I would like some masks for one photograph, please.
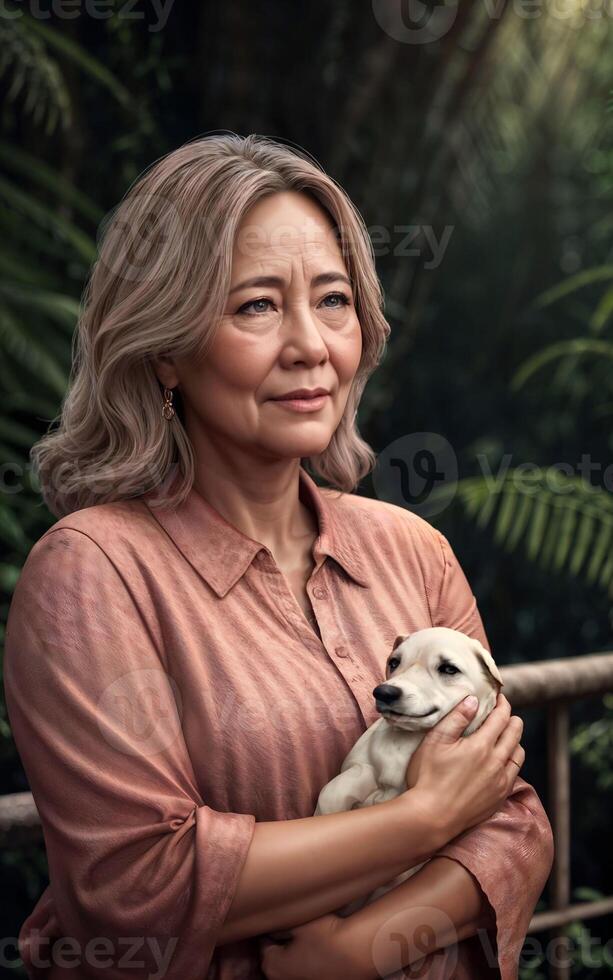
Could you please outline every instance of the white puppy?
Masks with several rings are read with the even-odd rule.
[[[479,701],[477,712],[462,735],[467,736],[479,727],[493,708],[503,683],[500,673],[491,655],[479,641],[455,630],[443,627],[421,629],[410,636],[397,636],[386,664],[386,680],[373,689],[377,710],[383,715],[361,735],[343,762],[340,773],[324,786],[320,793],[315,815],[331,813],[358,808],[389,800],[407,790],[406,773],[410,759],[427,731],[469,694],[475,694]],[[375,900],[419,870],[420,864],[399,875],[389,884],[339,910],[339,915],[348,915]]]

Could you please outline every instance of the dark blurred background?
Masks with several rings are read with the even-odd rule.
[[[20,569],[31,546],[54,520],[40,500],[27,453],[57,414],[67,382],[79,301],[103,221],[141,171],[162,154],[199,135],[221,131],[266,134],[307,150],[348,191],[370,230],[392,331],[386,357],[366,389],[359,415],[360,432],[383,459],[400,458],[409,474],[416,433],[426,433],[444,467],[446,500],[421,512],[447,535],[476,594],[493,654],[500,665],[613,650],[613,261],[612,238],[613,9],[605,3],[485,0],[445,5],[384,0],[367,3],[274,0],[185,3],[144,0],[63,0],[5,3],[0,10],[0,82],[3,92],[0,155],[0,378],[2,384],[0,534],[3,550],[0,578],[3,622]],[[572,902],[612,892],[613,694],[577,700],[571,707],[572,836]],[[48,880],[43,846],[25,844],[0,850],[0,871],[6,898],[0,916],[0,936],[14,937]],[[597,978],[613,975],[611,915],[572,924],[567,931],[578,947],[572,977]],[[524,711],[525,777],[547,805],[545,714],[534,708]],[[3,707],[0,715],[1,793],[28,790]],[[386,474],[366,478],[359,491],[419,509],[417,483],[401,483],[394,487]],[[522,956],[521,979],[548,977],[542,954]],[[580,953],[591,940],[592,960]],[[547,908],[547,889],[536,911]]]

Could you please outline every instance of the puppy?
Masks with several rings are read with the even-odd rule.
[[[503,682],[499,671],[491,655],[478,640],[445,626],[421,629],[409,636],[398,635],[387,661],[385,681],[373,689],[377,709],[382,716],[361,735],[343,762],[340,773],[324,786],[319,795],[315,815],[337,812],[368,806],[394,798],[407,790],[406,775],[408,764],[427,731],[469,694],[477,695],[479,703],[476,714],[462,735],[468,735],[478,729],[494,706]],[[378,898],[418,871],[423,863],[398,876],[389,884],[381,887],[365,898],[356,900],[337,912],[342,916],[349,915]]]

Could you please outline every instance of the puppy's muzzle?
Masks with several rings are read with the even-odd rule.
[[[388,710],[397,711],[396,705],[403,693],[399,687],[387,683],[383,683],[375,688],[372,693],[376,701],[376,706],[377,710]],[[427,711],[418,715],[411,714],[411,717],[425,717],[436,712],[439,709],[435,706]],[[406,712],[397,712],[399,713],[406,714]]]

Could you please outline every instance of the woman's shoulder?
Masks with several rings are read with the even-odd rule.
[[[453,553],[445,536],[420,515],[401,506],[379,499],[345,493],[334,498],[327,496],[337,539],[347,541],[362,557],[370,567],[376,567],[379,571],[379,580],[383,588],[390,577],[424,582],[426,588],[435,591],[439,590]]]
[[[49,527],[30,549],[13,590],[6,625],[5,651],[14,685],[16,676],[50,678],[59,675],[69,661],[72,666],[89,664],[92,684],[100,678],[102,652],[106,671],[121,670],[125,648],[124,638],[157,656],[157,622],[155,608],[146,590],[142,588],[137,564],[138,534],[135,530],[143,519],[139,505],[134,501],[94,505],[64,516]],[[135,555],[126,559],[127,549],[121,542],[124,536]],[[85,669],[81,680],[88,679]]]
[[[137,497],[92,505],[72,512],[57,520],[45,533],[46,534],[59,530],[76,530],[102,544],[106,539],[118,534],[135,536],[141,533],[147,533],[151,526],[149,512],[142,498]]]
[[[152,523],[145,505],[137,498],[97,504],[77,510],[61,517],[46,530],[31,547],[21,571],[20,579],[26,576],[52,574],[56,581],[74,565],[78,563],[82,570],[90,558],[98,566],[106,563],[105,558],[112,561],[114,556],[132,551],[136,556],[145,538],[151,534]]]
[[[336,524],[340,527],[344,525],[363,532],[369,532],[376,536],[385,537],[393,536],[407,542],[412,542],[439,552],[441,548],[441,542],[446,540],[440,531],[418,514],[406,508],[378,498],[362,496],[354,493],[339,493],[325,487],[322,491],[325,495]]]

